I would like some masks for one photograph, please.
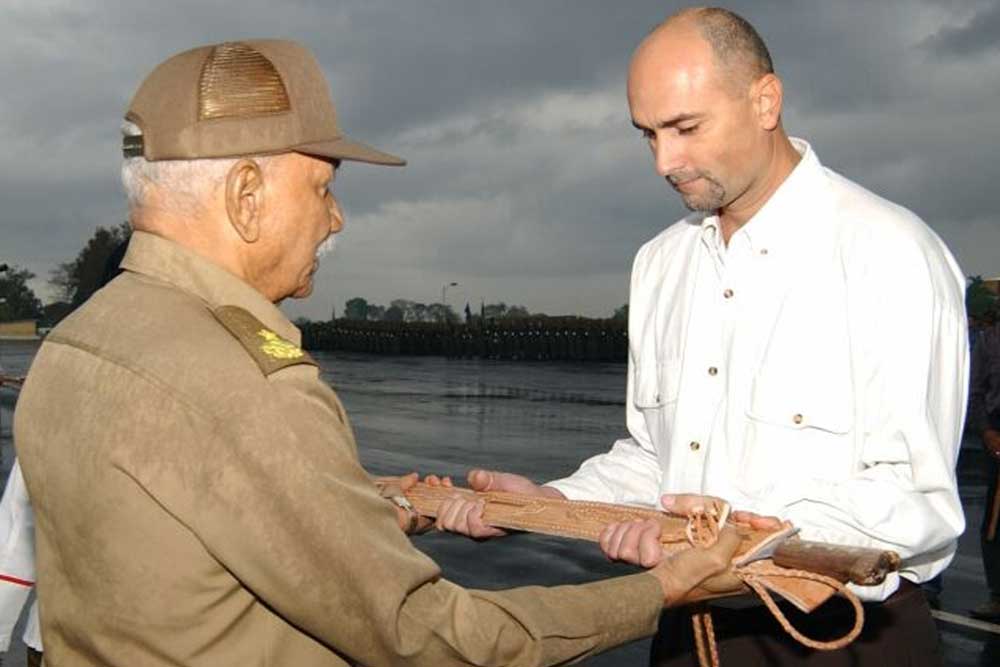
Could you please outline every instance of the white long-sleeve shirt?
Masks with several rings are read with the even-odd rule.
[[[919,582],[934,576],[949,564],[965,524],[955,474],[967,396],[968,354],[963,275],[945,245],[919,218],[822,166],[807,142],[792,140],[803,159],[762,209],[724,244],[717,215],[693,214],[665,230],[640,250],[634,264],[630,296],[627,425],[630,435],[604,454],[588,459],[572,476],[549,483],[570,498],[657,506],[660,493],[701,493],[729,499],[735,507],[792,520],[805,539],[896,550],[904,559],[902,575]],[[899,586],[894,575],[882,586],[859,591],[866,599],[884,599]]]
[[[19,464],[15,459],[0,501],[0,651],[6,651],[9,647],[13,630],[34,583],[35,575],[34,540],[34,519],[27,491]],[[38,618],[37,605],[33,603],[22,640],[29,646],[40,651],[42,648]]]

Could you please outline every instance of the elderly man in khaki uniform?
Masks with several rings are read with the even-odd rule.
[[[346,139],[339,129],[323,75],[311,54],[296,43],[252,41],[202,47],[174,56],[155,69],[139,88],[127,113],[123,174],[135,231],[119,276],[52,332],[38,353],[17,405],[14,436],[37,519],[38,586],[46,661],[50,666],[267,665],[542,665],[563,663],[654,632],[662,605],[679,602],[696,584],[724,570],[738,540],[727,534],[708,552],[688,552],[649,572],[579,586],[490,592],[465,590],[443,579],[436,564],[411,546],[404,534],[402,511],[380,495],[361,465],[345,410],[299,345],[299,332],[273,304],[310,294],[318,247],[344,224],[330,187],[341,160],[402,165],[402,160]]]

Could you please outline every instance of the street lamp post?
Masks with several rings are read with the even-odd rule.
[[[446,306],[447,306],[446,296],[448,287],[458,286],[458,282],[450,282],[443,285],[442,290],[441,303]]]

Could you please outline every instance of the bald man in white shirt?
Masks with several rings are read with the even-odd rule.
[[[748,22],[725,9],[684,10],[657,27],[637,48],[629,69],[628,100],[634,126],[647,138],[657,170],[693,212],[641,247],[633,267],[630,298],[627,421],[629,436],[615,443],[609,452],[589,459],[571,476],[539,486],[522,476],[473,470],[472,486],[607,502],[670,506],[671,494],[692,493],[723,497],[739,508],[793,521],[806,539],[895,550],[904,558],[902,571],[878,587],[855,588],[865,600],[886,602],[871,609],[865,634],[850,648],[830,653],[803,651],[784,642],[783,633],[763,614],[716,614],[722,652],[737,664],[898,664],[940,664],[933,621],[917,583],[933,578],[950,563],[965,524],[954,475],[967,395],[968,366],[963,274],[944,244],[918,217],[824,167],[807,141],[787,137],[781,122],[783,90],[763,41]],[[652,524],[623,524],[607,529],[600,542],[608,557],[649,566],[660,559],[659,528]],[[457,500],[445,507],[438,527],[481,538],[502,533],[482,523],[479,506]],[[654,664],[691,664],[681,644],[654,645]],[[837,609],[810,621],[822,630]]]

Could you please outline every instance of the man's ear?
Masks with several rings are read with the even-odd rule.
[[[264,209],[263,180],[262,170],[257,162],[251,159],[241,159],[232,166],[227,175],[225,186],[226,209],[230,223],[239,236],[247,243],[254,243],[259,239],[261,218]]]
[[[774,130],[780,122],[783,99],[783,87],[779,78],[774,73],[769,73],[757,80],[751,87],[752,102],[761,128],[768,131]]]

